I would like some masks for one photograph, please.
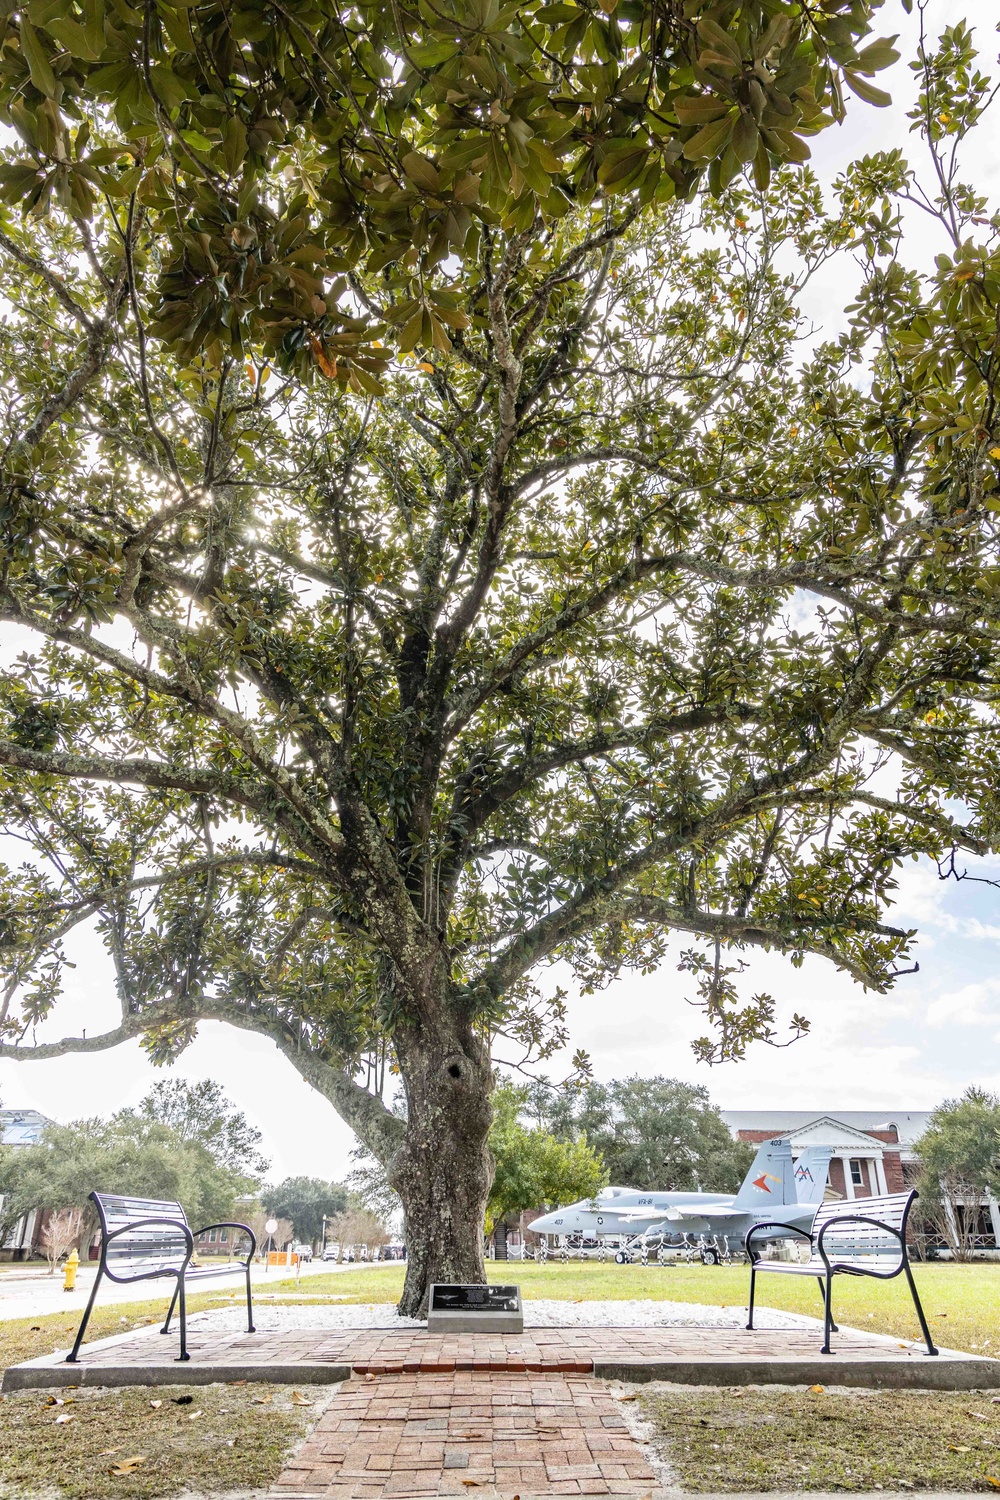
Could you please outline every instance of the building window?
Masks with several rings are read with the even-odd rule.
[[[856,1187],[861,1187],[865,1185],[864,1177],[862,1167],[862,1163],[860,1159],[851,1159],[850,1164],[851,1182]]]
[[[228,1244],[228,1231],[224,1229],[219,1231],[219,1244]]]
[[[210,1231],[208,1236],[208,1240],[210,1244],[214,1244],[216,1241],[216,1231]]]

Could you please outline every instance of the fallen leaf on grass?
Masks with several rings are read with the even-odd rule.
[[[996,1489],[1000,1490],[1000,1479],[992,1475],[985,1475],[986,1481]]]
[[[137,1455],[118,1461],[120,1462],[110,1468],[110,1472],[114,1475],[126,1475],[132,1473],[146,1462],[146,1455]]]
[[[970,1446],[949,1444],[948,1447],[950,1452],[964,1453],[971,1452]]]
[[[637,1394],[627,1394],[618,1398],[620,1402],[627,1402],[636,1401],[638,1398]]]
[[[817,1394],[824,1392],[824,1387],[818,1384],[814,1384],[809,1389],[810,1393]]]
[[[187,1418],[190,1422],[199,1418],[203,1415],[203,1410],[197,1410],[197,1411],[190,1413]]]
[[[976,1411],[968,1410],[967,1415],[978,1420],[984,1421],[988,1421],[989,1419],[987,1415]]]
[[[149,1402],[150,1407],[156,1409],[162,1407],[163,1403],[163,1399],[156,1399]]]
[[[75,1420],[75,1414],[60,1414],[55,1419],[55,1424],[65,1424]]]
[[[255,1397],[252,1404],[267,1404],[271,1402],[272,1398],[271,1393],[266,1395]]]
[[[302,1406],[311,1407],[314,1403],[298,1391],[293,1391],[291,1398],[291,1403],[298,1406]]]
[[[112,1448],[101,1450],[98,1456],[111,1456],[120,1451],[120,1446]]]
[[[245,1386],[248,1382],[245,1380],[235,1380],[228,1383],[234,1386]]]

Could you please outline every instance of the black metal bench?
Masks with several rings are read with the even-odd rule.
[[[251,1261],[256,1250],[256,1237],[248,1225],[229,1221],[192,1231],[181,1204],[95,1192],[90,1195],[101,1223],[101,1249],[97,1274],[76,1339],[66,1362],[76,1362],[102,1277],[124,1284],[162,1277],[174,1277],[175,1288],[161,1333],[168,1333],[174,1310],[178,1306],[180,1331],[180,1361],[189,1360],[186,1344],[186,1318],[185,1287],[190,1282],[233,1272],[231,1265],[203,1266],[191,1265],[196,1237],[212,1229],[232,1229],[245,1233],[251,1246],[245,1257],[234,1256],[245,1272],[249,1332],[254,1332],[250,1278]]]
[[[906,1248],[906,1227],[911,1207],[918,1194],[911,1192],[819,1205],[810,1233],[779,1222],[762,1222],[752,1227],[745,1237],[745,1248],[751,1267],[748,1329],[752,1330],[756,1279],[758,1273],[815,1276],[824,1297],[824,1338],[822,1353],[831,1354],[830,1333],[838,1330],[832,1316],[832,1283],[835,1275],[865,1276],[888,1280],[905,1273],[929,1356],[937,1354],[916,1289]],[[782,1237],[794,1235],[811,1243],[808,1261],[788,1262],[762,1260],[751,1243],[755,1236],[780,1229]]]

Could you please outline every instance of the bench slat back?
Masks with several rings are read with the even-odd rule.
[[[187,1225],[186,1213],[179,1203],[95,1192],[91,1195],[101,1220],[107,1269],[113,1277],[124,1278],[179,1270],[188,1254],[188,1241],[182,1229],[172,1230],[169,1223],[142,1225],[109,1241],[106,1236],[146,1219],[173,1220],[179,1225]]]
[[[889,1229],[904,1233],[910,1206],[915,1196],[913,1192],[888,1195],[821,1204],[812,1223],[813,1247],[817,1246],[821,1229],[829,1225],[823,1240],[823,1247],[831,1262],[869,1266],[901,1261],[900,1241]],[[888,1227],[884,1230],[873,1224],[858,1223],[852,1217],[857,1215],[876,1220]]]

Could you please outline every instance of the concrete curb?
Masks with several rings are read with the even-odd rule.
[[[634,1383],[657,1381],[689,1385],[732,1386],[775,1384],[797,1386],[814,1384],[876,1388],[948,1390],[1000,1389],[1000,1361],[968,1358],[931,1357],[891,1360],[850,1360],[832,1356],[813,1360],[766,1361],[728,1360],[655,1360],[595,1361],[593,1371],[596,1378]]]
[[[349,1379],[352,1373],[349,1366],[332,1364],[223,1364],[202,1365],[172,1361],[159,1365],[69,1365],[61,1357],[57,1363],[14,1366],[5,1370],[1,1389],[4,1394],[29,1389],[45,1389],[69,1386],[108,1387],[175,1385],[201,1385],[239,1381],[282,1384],[291,1386],[336,1384]]]

